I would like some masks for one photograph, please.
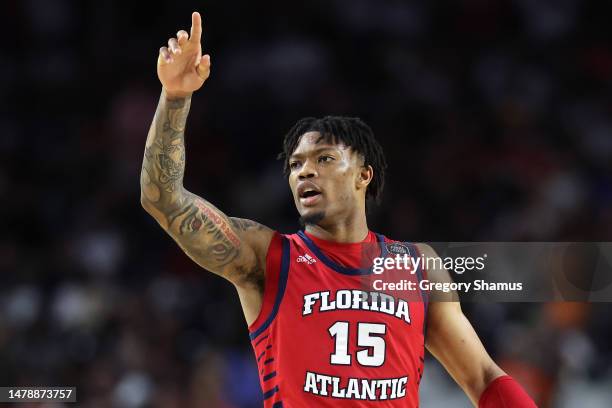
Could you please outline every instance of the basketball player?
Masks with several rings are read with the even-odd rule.
[[[181,29],[158,53],[157,71],[162,87],[162,94],[147,139],[141,178],[141,201],[144,208],[194,261],[204,268],[229,280],[236,288],[248,326],[258,366],[265,407],[418,407],[418,387],[423,371],[425,347],[441,362],[476,407],[532,407],[536,406],[518,383],[504,373],[490,358],[457,302],[427,302],[426,295],[410,301],[384,293],[364,289],[364,279],[371,272],[358,262],[363,245],[371,244],[383,254],[391,241],[369,230],[366,218],[366,199],[380,197],[384,183],[385,158],[369,127],[356,118],[331,117],[301,119],[285,137],[282,156],[295,203],[305,230],[293,235],[283,235],[254,221],[229,217],[206,200],[183,188],[185,164],[184,134],[192,94],[202,86],[210,74],[211,58],[201,52],[201,16],[194,11],[190,35]],[[398,244],[398,248],[435,257],[429,246]],[[434,272],[419,269],[414,276],[436,279]]]

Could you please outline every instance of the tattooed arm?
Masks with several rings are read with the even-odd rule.
[[[169,43],[169,48],[162,47],[158,60],[158,75],[163,86],[162,94],[147,138],[141,176],[141,201],[143,206],[173,238],[189,257],[203,267],[230,280],[238,287],[262,288],[267,247],[273,235],[273,231],[252,221],[228,217],[209,202],[186,190],[183,186],[185,166],[185,127],[191,102],[191,93],[200,88],[210,72],[210,57],[201,55],[199,40],[201,29],[200,14],[194,13],[192,20],[191,38],[187,39],[187,32],[181,31]]]

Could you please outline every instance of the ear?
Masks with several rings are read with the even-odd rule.
[[[371,165],[366,166],[361,166],[356,182],[356,186],[358,190],[361,189],[365,190],[371,181],[374,175],[374,171]]]

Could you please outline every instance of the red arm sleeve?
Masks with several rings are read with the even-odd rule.
[[[480,397],[479,402],[479,408],[537,408],[534,402],[522,387],[511,377],[506,375],[497,378],[490,383]]]

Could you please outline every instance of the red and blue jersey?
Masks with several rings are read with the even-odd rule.
[[[398,278],[418,284],[425,272],[418,266],[410,273],[388,273],[384,276],[373,273],[374,258],[388,258],[397,254],[397,249],[406,250],[412,258],[420,256],[415,245],[398,243],[370,231],[363,243],[347,244],[325,241],[301,231],[291,235],[275,234],[268,250],[263,304],[259,316],[249,327],[250,337],[257,361],[265,408],[354,407],[418,407],[418,389],[424,362],[424,334],[427,305],[426,295],[417,290],[398,291],[380,290],[381,280],[389,281]]]

